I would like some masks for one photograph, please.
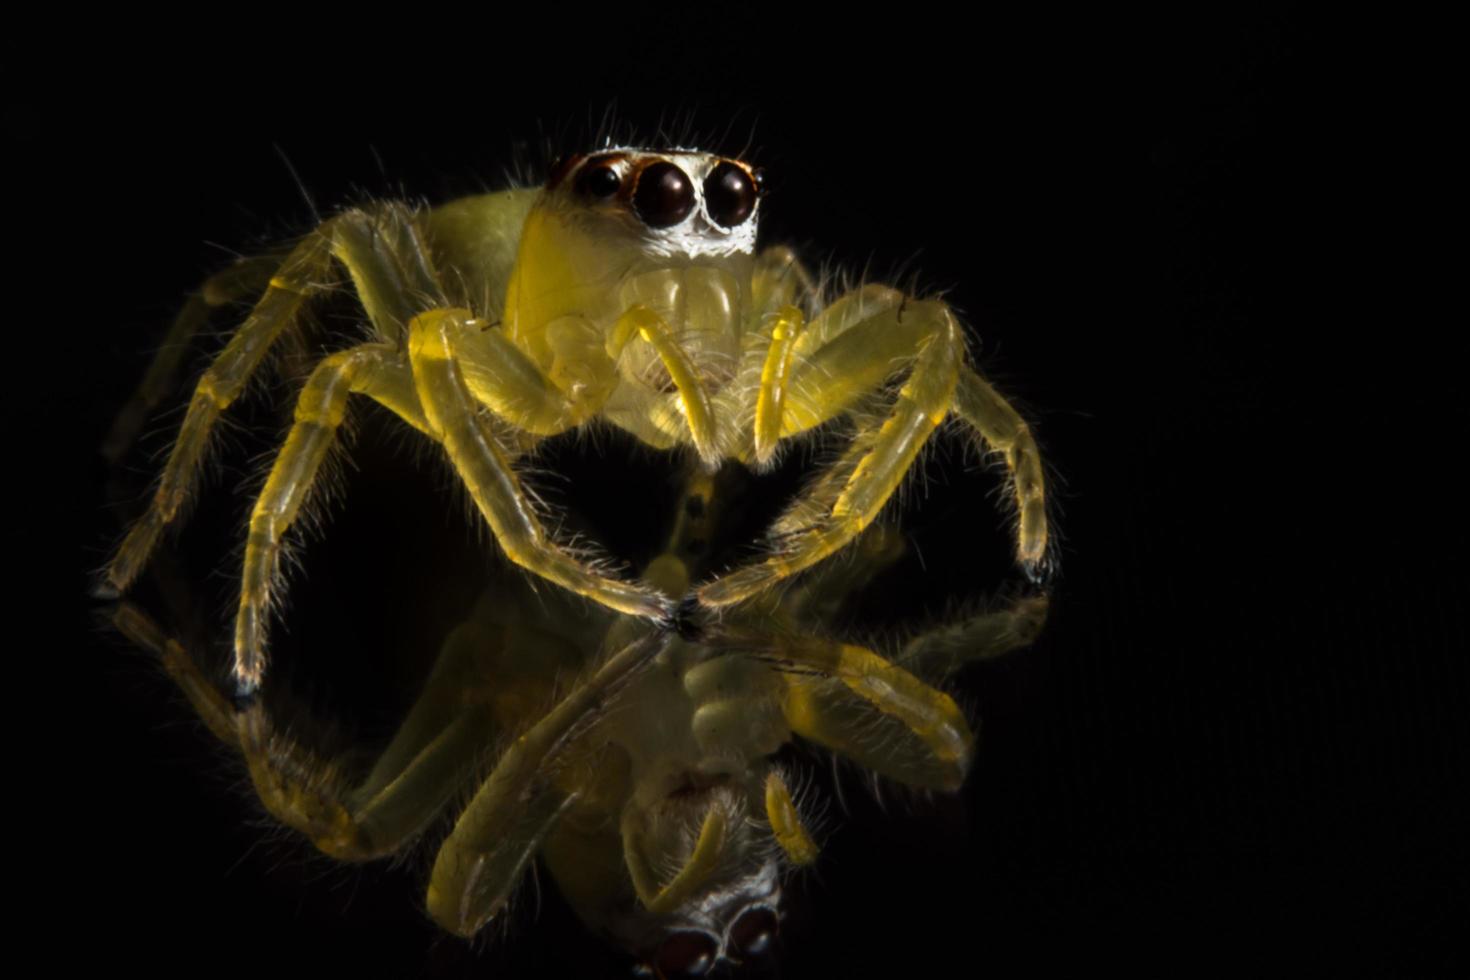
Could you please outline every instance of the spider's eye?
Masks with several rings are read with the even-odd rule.
[[[704,184],[704,191],[708,212],[712,220],[723,227],[732,228],[739,225],[749,218],[754,209],[757,197],[757,188],[743,169],[728,161],[721,163],[711,171]]]
[[[688,177],[678,166],[666,161],[659,161],[646,167],[640,172],[633,196],[634,207],[645,224],[653,228],[664,228],[679,224],[688,216],[695,203],[694,190]]]
[[[622,181],[616,170],[607,163],[590,162],[578,175],[576,181],[576,190],[584,197],[596,200],[603,200],[613,197],[619,191]]]
[[[662,942],[652,964],[658,980],[686,980],[705,976],[714,965],[718,954],[718,944],[714,938],[703,932],[686,931],[672,934]]]
[[[729,930],[728,940],[731,951],[742,959],[756,958],[768,953],[779,932],[779,917],[775,911],[766,907],[757,907],[746,910]]]

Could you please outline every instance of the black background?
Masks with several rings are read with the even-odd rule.
[[[872,976],[1122,967],[1159,971],[1296,966],[1413,974],[1464,963],[1468,813],[1453,797],[1466,776],[1464,523],[1451,475],[1467,429],[1450,380],[1462,358],[1427,331],[1392,278],[1413,239],[1392,232],[1386,193],[1424,194],[1391,174],[1417,139],[1391,89],[1386,36],[1345,53],[1305,15],[1073,16],[801,26],[748,10],[628,24],[610,10],[558,26],[385,24],[370,42],[298,36],[267,18],[177,46],[112,43],[95,23],[86,42],[8,40],[6,110],[13,297],[7,537],[27,586],[11,614],[16,775],[9,792],[36,930],[31,940],[64,964],[138,964],[164,976],[267,970],[373,976],[622,975],[626,965],[561,907],[548,880],[514,915],[509,935],[472,946],[440,937],[419,911],[424,863],[342,870],[260,824],[239,774],[144,657],[96,625],[84,588],[117,532],[95,448],[184,294],[234,252],[308,227],[318,209],[401,193],[434,201],[501,183],[507,165],[582,146],[610,106],[640,139],[687,118],[704,144],[746,153],[772,175],[764,234],[878,278],[916,276],[964,312],[983,367],[1033,418],[1054,471],[1062,549],[1054,619],[1033,651],[963,675],[961,697],[984,725],[978,762],[961,797],[926,800],[884,788],[881,803],[848,772],[818,869],[794,889],[784,975]],[[472,595],[476,550],[439,483],[364,438],[352,495],[304,557],[288,641],[376,675]],[[1003,579],[1005,542],[991,530],[994,480],[941,452],[906,514],[933,563],[893,584],[895,609]],[[659,508],[635,457],[604,498],[612,509]],[[207,630],[226,622],[230,558],[200,590]],[[416,602],[352,603],[361,589],[402,590],[405,576],[421,586]],[[144,481],[170,427],[162,424],[121,480]],[[204,505],[196,551],[242,506]],[[570,475],[609,476],[597,458],[561,460]]]

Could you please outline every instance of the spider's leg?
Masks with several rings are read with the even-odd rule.
[[[363,861],[397,852],[420,833],[464,787],[466,773],[472,773],[479,753],[494,738],[494,719],[488,706],[465,699],[466,679],[473,681],[473,663],[484,657],[495,636],[484,629],[468,632],[466,626],[450,636],[420,699],[372,771],[364,780],[355,781],[340,762],[322,755],[279,729],[260,698],[237,711],[189,651],[131,603],[122,603],[113,617],[117,627],[134,642],[155,652],[207,726],[219,739],[242,753],[262,804],[276,819],[307,836],[323,852],[343,860]]]
[[[817,858],[818,850],[803,824],[801,818],[783,778],[779,772],[773,769],[767,776],[764,801],[768,820],[774,837],[791,862],[799,866],[810,864]]]
[[[194,391],[186,415],[145,514],[132,526],[105,572],[98,593],[115,596],[127,590],[146,563],[162,530],[171,523],[187,499],[197,470],[207,448],[210,433],[221,412],[235,400],[280,334],[294,324],[301,306],[311,292],[324,284],[330,265],[330,236],[325,228],[315,232],[293,250],[271,277],[267,289],[249,316],[201,378]]]
[[[265,637],[271,589],[276,574],[282,537],[299,513],[345,417],[349,394],[360,393],[370,396],[416,428],[426,433],[430,430],[415,393],[411,372],[400,354],[387,344],[367,344],[331,355],[318,364],[298,396],[293,425],[252,510],[244,558],[240,601],[236,622],[234,676],[243,694],[258,689],[265,669]]]
[[[853,467],[827,511],[809,528],[790,534],[767,560],[716,579],[697,590],[700,600],[715,607],[738,603],[815,564],[846,545],[872,522],[909,470],[926,440],[949,411],[963,352],[959,328],[946,306],[936,301],[916,301],[890,306],[879,304],[879,312],[845,330],[799,366],[792,379],[783,431],[801,431],[840,413],[881,384],[892,371],[895,358],[912,358],[910,373],[882,424],[856,433],[854,446],[837,465]],[[816,493],[830,492],[835,481],[818,480]],[[794,507],[809,510],[809,503],[799,500]],[[818,326],[815,320],[800,340]]]
[[[451,461],[508,557],[523,568],[611,609],[642,618],[667,620],[673,601],[651,588],[605,576],[563,550],[546,532],[512,468],[487,425],[467,384],[460,352],[462,337],[476,329],[467,310],[439,309],[420,314],[410,323],[409,352],[418,396],[431,429],[447,451]]]
[[[174,381],[191,342],[205,324],[214,309],[260,293],[268,284],[271,276],[280,267],[284,256],[278,254],[242,258],[226,269],[208,278],[188,300],[176,316],[137,389],[117,416],[100,450],[107,462],[117,463],[133,445],[142,427],[173,390]]]
[[[1018,513],[1017,547],[1019,560],[1033,580],[1042,581],[1047,559],[1048,528],[1045,507],[1043,466],[1039,450],[1027,424],[1010,404],[981,377],[967,366],[962,365],[955,392],[954,407],[957,414],[968,423],[993,450],[1002,454],[1011,475]]]
[[[787,246],[772,246],[761,251],[756,257],[751,279],[751,297],[752,307],[758,316],[773,313],[787,306],[796,306],[804,311],[818,300],[819,286],[793,249]]]
[[[955,622],[930,629],[909,640],[893,659],[896,664],[920,677],[942,680],[952,675],[966,664],[995,658],[1030,645],[1040,633],[1048,613],[1049,601],[1046,595],[1029,595],[1017,599],[1005,608],[962,618]]]
[[[827,361],[817,383],[827,391],[814,399],[814,375],[809,363],[817,353],[854,326],[866,325],[866,335],[878,338],[879,348],[895,358],[912,357],[913,349],[893,345],[893,339],[908,337],[902,328],[879,331],[875,323],[895,319],[906,297],[892,288],[871,285],[849,292],[812,317],[794,302],[772,308],[755,307],[763,326],[748,332],[738,384],[721,393],[721,415],[750,423],[749,442],[739,450],[740,457],[762,466],[772,461],[779,440],[812,428],[839,413],[858,396],[872,390],[891,373],[892,363],[874,349],[849,343],[822,353],[818,359]],[[816,295],[804,271],[783,290],[776,290],[768,299],[788,298],[811,301]],[[799,369],[804,375],[799,381],[792,376]]]
[[[652,661],[670,641],[667,634],[653,633],[631,643],[616,652],[525,732],[517,737],[476,792],[435,859],[426,901],[431,915],[445,929],[466,937],[473,935],[504,906],[534,854],[562,814],[577,801],[577,793],[558,786],[557,769],[571,740],[595,720],[621,687]]]
[[[429,250],[411,208],[395,203],[381,206],[372,211],[350,210],[332,219],[333,254],[349,272],[357,295],[370,320],[378,340],[401,347],[411,318],[426,309],[447,305],[444,290],[430,260]]]
[[[743,634],[733,628],[713,641],[771,664],[785,681],[782,710],[792,731],[844,755],[881,774],[911,785],[953,790],[962,785],[971,755],[973,737],[965,718],[953,699],[867,648],[805,634]]]
[[[879,574],[904,555],[907,549],[903,536],[896,528],[875,523],[859,536],[852,547],[836,558],[823,564],[780,598],[780,609],[786,620],[796,624],[829,624],[834,621],[843,603],[853,594],[864,588]]]
[[[198,383],[185,418],[147,512],[132,527],[107,570],[99,592],[116,595],[126,590],[146,563],[160,532],[172,522],[185,500],[219,415],[235,400],[277,339],[295,323],[305,299],[324,285],[334,257],[346,267],[379,338],[392,342],[401,337],[409,317],[427,306],[442,305],[444,300],[410,210],[400,205],[387,205],[372,213],[350,210],[330,219],[292,250],[271,276],[265,292],[250,315]]]

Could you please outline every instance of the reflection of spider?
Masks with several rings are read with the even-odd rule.
[[[620,940],[658,978],[702,977],[722,959],[740,963],[765,957],[779,925],[782,867],[809,864],[818,852],[774,753],[797,734],[905,785],[954,790],[961,785],[971,753],[972,733],[953,699],[935,687],[963,664],[1029,643],[1045,616],[1045,598],[1023,599],[1008,609],[960,621],[911,639],[892,659],[827,635],[838,607],[904,551],[901,534],[877,524],[860,536],[849,561],[832,560],[785,593],[766,592],[733,610],[694,639],[585,604],[563,590],[533,591],[533,582],[507,568],[467,622],[450,633],[419,698],[389,745],[369,767],[325,757],[275,723],[263,697],[237,711],[180,644],[167,638],[135,606],[120,606],[117,622],[133,639],[155,650],[212,731],[242,752],[261,800],[274,816],[339,860],[364,860],[401,852],[445,809],[468,799],[436,856],[428,888],[428,910],[444,929],[470,937],[504,907],[533,857],[539,854],[570,904],[589,925]],[[664,595],[682,595],[708,555],[706,545],[733,494],[702,470],[688,480],[668,548],[644,569],[643,580]]]
[[[299,393],[293,424],[250,517],[235,638],[235,681],[244,695],[259,687],[264,667],[265,626],[283,534],[296,519],[342,423],[349,394],[366,394],[443,448],[508,557],[519,566],[614,611],[684,629],[697,607],[735,607],[848,545],[873,521],[907,473],[932,431],[953,411],[1008,463],[1019,507],[1018,558],[1034,574],[1047,552],[1041,461],[1024,422],[966,362],[961,328],[942,301],[913,299],[887,287],[865,286],[821,308],[811,278],[788,249],[755,250],[760,177],[745,164],[698,152],[614,149],[560,164],[544,191],[519,190],[468,198],[422,213],[394,204],[344,212],[324,223],[280,259],[249,262],[209,283],[179,322],[187,334],[212,304],[262,290],[253,312],[199,381],[154,496],[106,570],[102,591],[118,595],[131,585],[185,502],[215,423],[313,298],[331,289],[335,263],[347,271],[371,325],[372,340],[322,358]],[[781,442],[845,415],[857,423],[850,444],[779,521],[764,559],[697,584],[683,600],[646,583],[618,579],[573,553],[547,533],[511,461],[544,438],[602,418],[657,449],[689,444],[711,471],[726,458],[765,466]],[[126,417],[131,425],[157,393],[151,382]],[[904,379],[896,393],[885,388],[896,374]]]

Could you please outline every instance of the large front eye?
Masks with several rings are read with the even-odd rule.
[[[757,188],[743,169],[728,161],[721,163],[711,171],[704,184],[704,193],[709,216],[715,222],[725,228],[732,228],[746,221],[754,211],[757,195]]]
[[[655,976],[661,980],[686,980],[705,976],[715,964],[718,954],[718,942],[711,936],[702,932],[687,931],[674,933],[665,939],[660,946],[653,962]]]
[[[779,917],[774,910],[762,906],[749,909],[743,913],[730,928],[728,936],[729,950],[741,959],[761,957],[769,952],[779,932]]]
[[[646,167],[640,172],[633,197],[634,206],[643,223],[653,228],[665,228],[679,224],[688,216],[695,203],[694,190],[688,177],[678,166],[666,161],[659,161]]]

